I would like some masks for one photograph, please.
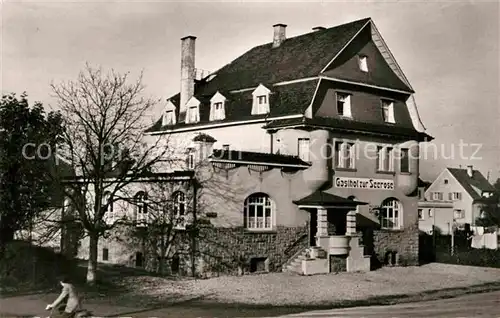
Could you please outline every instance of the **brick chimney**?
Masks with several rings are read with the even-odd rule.
[[[467,172],[468,176],[472,178],[473,174],[473,167],[472,165],[468,165],[467,168]]]
[[[273,46],[271,47],[275,48],[280,46],[282,42],[284,42],[286,38],[286,29],[287,25],[283,24],[275,24],[274,26],[273,24],[274,31],[273,42]]]
[[[180,94],[179,117],[179,121],[185,121],[186,110],[186,104],[189,100],[194,94],[195,65],[195,44],[196,36],[187,36],[182,38],[181,39],[181,81]]]

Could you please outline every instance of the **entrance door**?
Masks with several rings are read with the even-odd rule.
[[[316,246],[316,238],[315,238],[317,231],[317,212],[318,211],[314,210],[310,212],[310,219],[309,238],[310,243],[309,241],[310,246]]]

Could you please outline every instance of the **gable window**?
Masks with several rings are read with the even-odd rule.
[[[355,144],[354,142],[338,141],[335,144],[335,168],[355,169],[355,161],[356,157]]]
[[[261,84],[252,92],[253,100],[251,115],[255,115],[268,114],[270,111],[270,104],[269,100],[270,90],[263,85]]]
[[[432,195],[433,200],[438,201],[443,201],[443,193],[441,192],[433,192]]]
[[[299,138],[298,141],[298,155],[301,160],[308,162],[310,159],[309,151],[310,149],[310,139],[308,138]]]
[[[188,115],[189,123],[194,123],[198,121],[198,107],[194,106],[189,108]]]
[[[337,109],[338,115],[346,117],[351,117],[351,96],[350,94],[342,93],[336,93]]]
[[[173,110],[169,110],[165,112],[165,115],[163,123],[164,127],[166,125],[170,125],[175,124],[175,117],[174,112]]]
[[[147,206],[147,196],[146,192],[142,191],[138,191],[134,198],[135,203],[136,221],[139,224],[143,224],[147,222],[147,217],[148,213]]]
[[[269,196],[263,193],[257,193],[250,196],[245,200],[244,219],[245,227],[252,230],[269,230],[273,228],[273,224],[274,204],[271,200]]]
[[[210,121],[221,120],[225,119],[225,104],[226,98],[219,92],[217,92],[210,100],[211,104],[210,115]]]
[[[394,112],[394,105],[393,101],[386,100],[382,100],[382,110],[383,120],[387,123],[395,123]]]
[[[379,146],[377,150],[377,171],[382,172],[394,172],[394,150],[392,147],[384,146]]]
[[[448,184],[449,180],[448,182],[448,179],[444,179],[444,184]]]
[[[368,72],[368,65],[367,56],[362,55],[360,56],[359,57],[359,66],[360,70],[364,72]]]
[[[409,165],[409,149],[400,149],[400,172],[404,173],[408,173],[410,172]]]
[[[380,217],[380,224],[382,228],[387,229],[399,229],[401,222],[401,216],[403,212],[401,203],[396,199],[387,199],[382,203]]]

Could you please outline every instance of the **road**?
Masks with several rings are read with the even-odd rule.
[[[426,317],[457,318],[462,317],[489,317],[500,318],[500,291],[495,292],[476,294],[447,299],[438,300],[415,303],[401,304],[386,306],[381,306],[359,307],[343,309],[314,311],[284,316],[279,317],[323,318],[322,317],[334,318],[337,317],[347,318],[351,317],[362,318],[396,318],[411,317],[413,318]]]
[[[142,309],[101,305],[85,306],[101,317],[129,317],[194,318],[257,317],[265,317],[270,315],[274,317],[329,318],[396,318],[411,317],[418,318],[423,317],[427,318],[432,317],[454,318],[465,317],[483,317],[500,318],[500,291],[495,292],[475,294],[448,299],[384,306],[357,307],[344,309],[325,310],[306,312],[282,316],[278,316],[292,310],[285,311],[281,308],[245,308],[237,306],[233,307],[228,305],[221,306],[203,305],[192,303],[153,309]],[[34,295],[0,299],[0,317],[31,317],[35,316],[46,317],[45,306],[58,295]]]

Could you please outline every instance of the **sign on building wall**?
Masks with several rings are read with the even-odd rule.
[[[394,180],[384,179],[360,178],[339,177],[335,177],[335,183],[336,187],[341,188],[367,189],[376,190],[394,190],[395,186],[394,185]]]

